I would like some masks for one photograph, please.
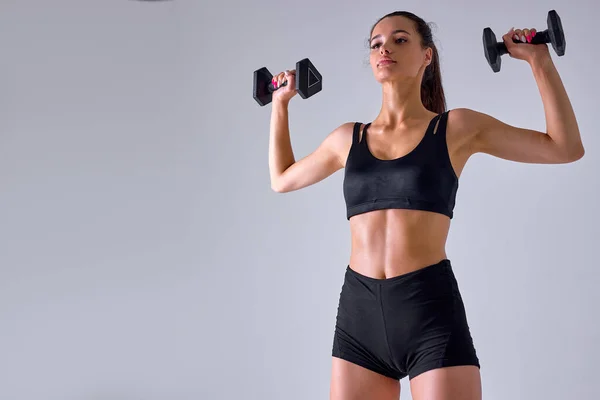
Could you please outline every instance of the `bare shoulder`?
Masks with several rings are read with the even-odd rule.
[[[501,123],[501,122],[489,115],[473,109],[463,107],[453,109],[449,112],[448,119],[448,134],[450,137],[449,141],[453,146],[455,151],[465,153],[464,155],[468,157],[474,154],[482,151],[480,144],[483,131],[488,131],[490,126]]]
[[[449,110],[448,117],[448,132],[452,132],[454,139],[458,139],[460,141],[468,141],[469,139],[473,139],[476,134],[477,121],[480,113],[472,109],[466,108],[456,108]]]
[[[473,141],[477,134],[477,126],[478,112],[468,108],[455,108],[448,111],[447,130],[447,140],[449,152],[452,154],[461,154],[463,159],[465,157],[467,158],[473,154]]]
[[[347,157],[349,153],[352,143],[352,139],[355,122],[345,122],[337,127],[326,137],[325,142],[330,149],[335,152],[339,160],[340,165],[343,169],[345,166]]]

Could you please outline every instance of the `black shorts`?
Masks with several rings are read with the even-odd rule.
[[[426,371],[437,368],[462,365],[480,366],[468,325],[463,301],[449,260],[445,259],[436,264],[388,279],[378,279],[365,276],[347,266],[338,307],[333,344],[332,355],[396,380],[409,376],[409,380]]]

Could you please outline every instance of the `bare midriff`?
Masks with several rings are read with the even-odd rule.
[[[351,251],[349,263],[350,268],[363,275],[378,279],[387,279],[420,269],[439,262],[447,257],[445,247],[450,225],[450,218],[442,214],[425,211],[397,209],[386,209],[373,211],[353,216],[349,221],[351,236]]]

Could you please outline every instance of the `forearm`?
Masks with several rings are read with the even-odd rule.
[[[295,163],[295,160],[291,144],[289,128],[288,107],[288,103],[281,101],[274,101],[272,104],[272,109],[270,125],[269,150],[269,168],[270,172],[271,186],[275,187],[278,178],[287,168]]]
[[[544,108],[547,127],[547,134],[565,154],[568,159],[578,158],[582,156],[584,151],[576,117],[565,88],[551,57],[545,57],[542,59],[530,62],[531,67],[540,92]]]

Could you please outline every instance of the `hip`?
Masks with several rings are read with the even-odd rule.
[[[355,326],[359,324],[368,327],[370,321],[374,324],[384,320],[396,325],[396,333],[405,336],[418,335],[429,329],[449,328],[457,324],[466,324],[465,308],[457,281],[448,258],[437,263],[397,276],[382,279],[365,276],[347,265],[338,305],[337,323],[341,326]]]

